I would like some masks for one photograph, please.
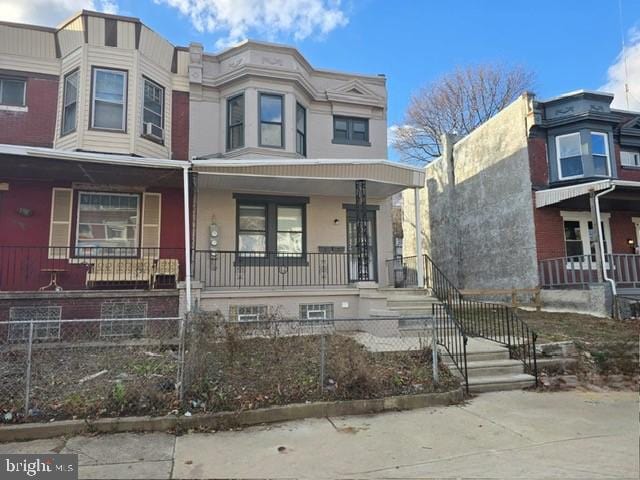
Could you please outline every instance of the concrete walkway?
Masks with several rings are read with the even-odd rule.
[[[243,431],[211,433],[195,433],[177,437],[167,434],[126,434],[46,440],[0,445],[0,452],[75,452],[79,454],[81,478],[358,478],[576,478],[624,478],[637,479],[639,475],[638,450],[638,394],[633,392],[585,392],[541,393],[514,391],[483,394],[463,406],[433,408],[371,416],[305,420],[275,425],[248,428]]]

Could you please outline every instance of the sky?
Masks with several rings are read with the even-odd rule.
[[[368,74],[384,73],[388,80],[388,127],[404,124],[404,111],[413,92],[459,66],[493,61],[524,66],[534,72],[536,79],[533,90],[541,100],[578,89],[601,90],[615,92],[614,106],[627,110],[624,92],[625,68],[622,53],[623,38],[626,45],[626,68],[630,92],[628,109],[640,110],[640,0],[457,0],[8,0],[0,0],[0,19],[5,20],[54,26],[78,10],[85,8],[138,17],[147,25],[175,44],[185,46],[191,41],[202,42],[206,51],[215,52],[246,38],[279,42],[295,45],[314,67]]]

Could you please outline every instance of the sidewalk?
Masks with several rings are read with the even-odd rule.
[[[196,433],[177,437],[167,434],[123,434],[94,437],[79,437],[0,445],[0,452],[79,452],[81,478],[293,478],[414,478],[418,477],[515,478],[638,478],[638,394],[633,392],[583,392],[539,393],[515,391],[483,394],[463,406],[433,408],[371,416],[305,420],[275,425],[248,428],[242,431],[201,434]]]

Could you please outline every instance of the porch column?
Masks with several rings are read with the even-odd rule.
[[[600,247],[601,225],[597,214],[596,201],[596,196],[595,191],[591,190],[589,194],[590,198],[590,209],[594,234],[592,239],[590,241],[595,247],[595,253],[596,259],[595,264],[598,283],[602,283],[604,276],[604,266],[602,263],[602,258],[603,258]],[[586,255],[590,255],[591,252],[585,252]]]
[[[424,265],[421,238],[422,240],[420,205],[420,188],[414,188],[415,220],[415,230],[416,252],[417,277],[418,288],[424,288]]]
[[[356,192],[356,238],[357,260],[358,281],[366,281],[370,280],[369,263],[369,242],[368,221],[366,197],[366,180],[356,180],[355,184]]]
[[[192,307],[191,282],[191,244],[190,233],[189,184],[189,171],[190,165],[183,167],[183,193],[184,237],[185,259],[185,284],[186,306],[186,313],[190,312]]]

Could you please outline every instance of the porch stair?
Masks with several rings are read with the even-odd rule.
[[[478,393],[494,391],[516,390],[530,387],[535,385],[535,377],[524,372],[524,367],[521,361],[509,358],[508,348],[491,341],[472,337],[468,339],[467,352],[467,371],[469,382],[469,389],[471,393]],[[458,372],[447,352],[441,348],[441,357],[453,372]]]

